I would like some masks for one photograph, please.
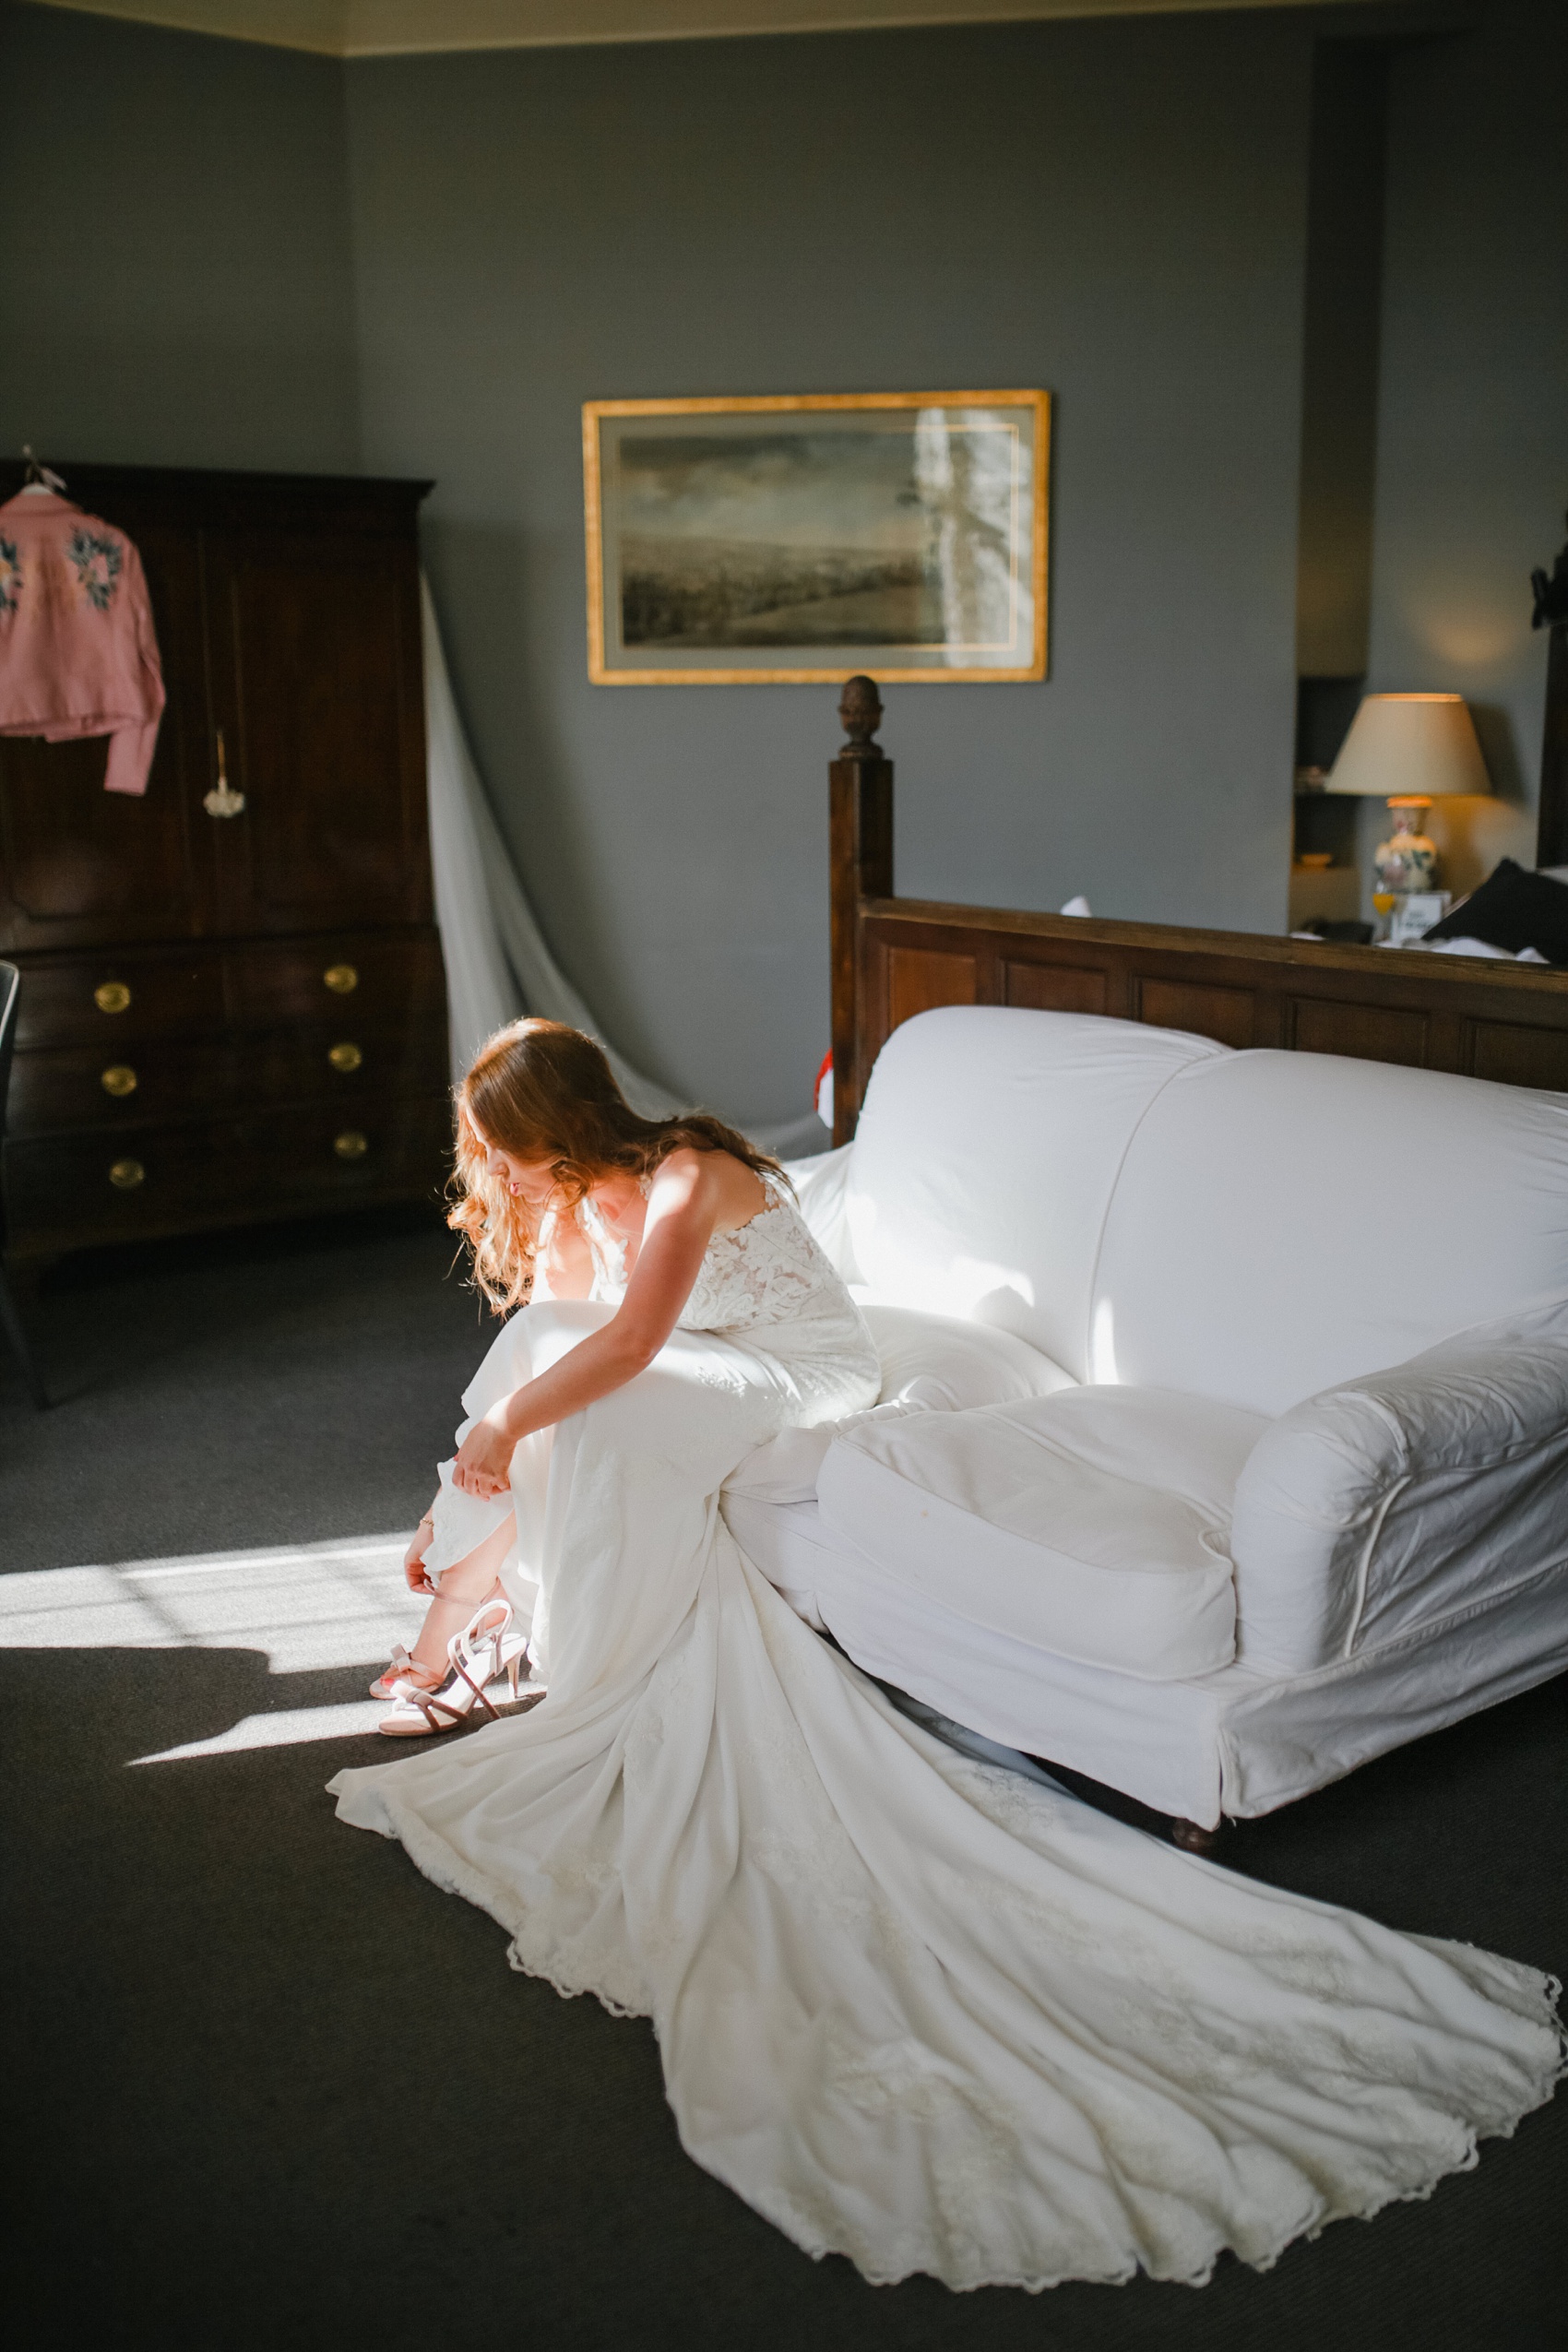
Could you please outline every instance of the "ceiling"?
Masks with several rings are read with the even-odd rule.
[[[865,28],[1171,12],[1194,8],[1299,5],[1299,0],[42,0],[42,4],[143,23],[268,43],[339,57]]]

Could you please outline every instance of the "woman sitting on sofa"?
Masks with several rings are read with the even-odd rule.
[[[1048,1784],[960,1755],[911,1720],[793,1613],[737,1547],[718,1509],[725,1479],[767,1438],[871,1405],[879,1377],[864,1321],[802,1222],[778,1170],[717,1122],[638,1119],[592,1042],[547,1022],[523,1022],[489,1042],[458,1092],[458,1226],[505,1324],[463,1401],[469,1415],[414,1559],[436,1602],[398,1693],[416,1731],[454,1717],[525,1629],[549,1690],[531,1711],[332,1784],[344,1819],[399,1838],[422,1871],[502,1922],[515,1966],[655,2022],[670,2098],[687,2150],[812,2254],[843,2251],[877,2282],[927,2270],[954,2287],[1133,2276],[1204,2281],[1225,2247],[1259,2266],[1327,2220],[1420,2194],[1549,2096],[1563,2056],[1545,1978],[1470,1948],[1412,1938],[1231,1875],[1101,1816]],[[478,1598],[480,1617],[451,1636],[447,1713],[424,1714],[446,1628]]]

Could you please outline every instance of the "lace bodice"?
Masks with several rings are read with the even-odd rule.
[[[777,1179],[765,1177],[768,1204],[743,1226],[714,1234],[677,1325],[691,1331],[754,1331],[758,1326],[790,1324],[826,1313],[860,1319],[839,1277],[806,1227],[793,1201]],[[596,1274],[591,1298],[617,1304],[625,1292],[627,1244],[613,1234],[589,1197],[581,1204],[578,1216],[595,1257]]]

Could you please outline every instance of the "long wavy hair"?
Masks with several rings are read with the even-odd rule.
[[[553,1185],[552,1206],[573,1210],[593,1186],[616,1174],[649,1177],[669,1154],[683,1147],[726,1152],[757,1173],[783,1177],[779,1163],[717,1117],[700,1111],[665,1119],[644,1119],[626,1103],[601,1047],[583,1033],[552,1021],[529,1017],[500,1030],[485,1043],[456,1093],[456,1146],[448,1225],[462,1236],[471,1254],[473,1281],[498,1314],[522,1304],[532,1290],[540,1219],[486,1168],[486,1142],[528,1162],[550,1164]]]

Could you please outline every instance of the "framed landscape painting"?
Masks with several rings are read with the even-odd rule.
[[[596,683],[830,683],[869,670],[883,683],[1039,680],[1046,671],[1050,395],[1024,391],[590,401],[583,410],[589,675]]]

